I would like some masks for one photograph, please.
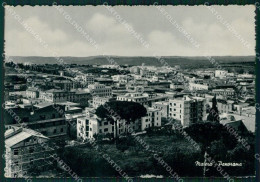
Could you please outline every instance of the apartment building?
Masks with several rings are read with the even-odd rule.
[[[127,82],[128,75],[113,75],[115,76],[111,76],[114,82],[128,83]]]
[[[208,88],[208,85],[205,84],[195,83],[190,82],[189,85],[189,90],[193,91],[194,90],[208,90],[209,86]]]
[[[34,99],[39,97],[39,90],[37,88],[31,87],[32,88],[28,88],[26,91],[26,97],[29,98],[34,98]]]
[[[17,177],[21,178],[27,176],[30,170],[36,167],[41,171],[49,170],[52,166],[51,163],[52,159],[51,155],[53,155],[56,150],[48,145],[49,138],[37,132],[30,129],[21,128],[12,126],[5,133],[5,158],[6,162],[5,173],[5,177],[17,178]]]
[[[68,101],[74,100],[74,94],[76,93],[63,90],[51,89],[50,90],[42,91],[40,91],[39,98],[45,101],[52,102],[52,103]]]
[[[169,102],[167,101],[163,101],[161,102],[153,102],[152,105],[153,108],[158,109],[161,111],[161,117],[168,118],[169,116]]]
[[[235,90],[232,88],[227,88],[225,89],[214,89],[213,88],[212,93],[217,95],[218,96],[222,95],[223,96],[228,96],[232,97],[235,96]]]
[[[58,87],[62,90],[70,91],[70,90],[74,88],[74,84],[73,81],[69,80],[53,80],[52,84],[56,87]]]
[[[227,76],[226,75],[228,74],[228,71],[222,70],[215,70],[215,77],[219,78],[223,78]]]
[[[160,127],[161,125],[161,113],[160,109],[156,109],[151,107],[148,107],[147,110],[147,115],[141,118],[141,129],[142,131],[148,128],[153,127]]]
[[[82,79],[85,84],[86,85],[90,85],[94,83],[94,75],[90,74],[84,74],[83,76],[82,74]]]
[[[67,125],[65,121],[64,110],[65,110],[65,106],[42,103],[29,108],[14,108],[11,110],[5,110],[4,116],[5,120],[5,124],[8,125],[21,126],[19,125],[23,124],[27,125],[30,128],[37,131],[42,133],[44,135],[50,137],[57,137],[66,136],[67,132]]]
[[[68,91],[64,90],[50,89],[51,90],[41,91],[40,90],[40,94],[39,98],[45,101],[53,103],[64,102],[68,101],[73,102],[80,102],[83,100],[87,100],[90,96],[90,94],[88,92],[81,90]]]
[[[148,103],[149,95],[145,93],[126,93],[125,95],[117,96],[117,100],[120,101],[136,102],[141,104],[143,105],[147,105]]]
[[[79,74],[81,75],[77,75],[75,78],[75,80],[79,81],[80,82],[84,83],[85,86],[87,86],[91,84],[94,84],[94,75],[90,74]]]
[[[77,139],[85,140],[90,139],[94,139],[94,135],[99,133],[99,130],[98,125],[99,119],[96,117],[86,116],[81,117],[77,118]]]
[[[205,99],[200,97],[193,97],[185,96],[181,98],[177,98],[171,99],[169,101],[169,117],[173,118],[177,120],[181,121],[181,123],[184,127],[188,127],[190,124],[195,123],[198,121],[202,121],[206,119],[206,114]]]
[[[108,86],[102,85],[104,84],[94,83],[96,84],[92,84],[88,86],[88,89],[90,93],[92,96],[107,97],[111,97],[112,95],[112,88]]]

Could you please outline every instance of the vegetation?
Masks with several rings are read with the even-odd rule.
[[[194,124],[184,130],[201,146],[201,156],[206,150],[209,155],[212,158],[216,161],[221,161],[224,163],[242,163],[242,168],[241,166],[235,167],[234,166],[230,167],[221,167],[230,175],[238,176],[245,175],[254,175],[254,135],[250,132],[240,131],[236,131],[240,137],[246,141],[249,148],[241,143],[234,133],[230,133],[222,124],[214,122],[207,122],[205,123],[198,123]],[[216,168],[212,167],[208,168],[207,176],[218,176],[219,174]]]
[[[219,116],[219,112],[217,107],[217,103],[216,96],[214,96],[214,98],[212,100],[212,106],[209,111],[209,114],[207,118],[208,121],[215,122],[219,123],[220,121],[218,120],[220,120]]]
[[[204,162],[204,151],[207,150],[207,152],[215,161],[243,163],[242,167],[221,167],[231,175],[254,175],[254,135],[251,133],[245,133],[241,136],[251,145],[249,150],[242,146],[233,135],[229,133],[223,125],[215,122],[193,124],[185,130],[202,149],[196,149],[178,130],[173,130],[169,127],[155,128],[151,128],[147,130],[147,134],[139,136],[149,148],[144,147],[141,143],[137,141],[135,137],[130,135],[119,138],[116,144],[109,141],[96,141],[98,148],[89,145],[82,147],[65,148],[61,156],[65,163],[69,165],[79,176],[86,177],[91,177],[95,176],[102,177],[115,177],[120,175],[104,156],[109,156],[109,161],[113,160],[120,168],[130,176],[137,176],[149,174],[157,175],[170,176],[166,169],[162,166],[154,156],[155,154],[171,167],[173,171],[177,173],[181,176],[203,176],[203,168],[195,165],[195,161]],[[205,176],[221,176],[217,169],[209,166]]]

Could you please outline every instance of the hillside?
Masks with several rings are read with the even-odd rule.
[[[214,67],[209,60],[205,57],[162,57],[170,66],[181,65],[182,68],[189,67]],[[154,57],[127,57],[111,56],[110,59],[114,59],[117,64],[122,65],[128,64],[129,65],[143,65],[141,64],[152,66],[162,66],[158,59]],[[106,57],[100,56],[95,56],[93,57],[61,57],[65,63],[69,64],[90,65],[103,65],[110,64]],[[10,57],[14,62],[19,63],[24,63],[26,62],[36,64],[56,64],[59,62],[53,57],[25,57],[13,56],[15,57]],[[254,56],[241,56],[237,57],[229,56],[225,56],[223,57],[213,57],[218,63],[223,64],[231,63],[252,62],[256,61]]]

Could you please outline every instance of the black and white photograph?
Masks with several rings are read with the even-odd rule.
[[[178,182],[184,182],[186,178],[223,178],[229,182],[235,182],[236,178],[256,177],[256,161],[260,162],[260,154],[256,153],[256,113],[260,108],[256,100],[256,59],[260,55],[256,52],[255,5],[210,5],[206,2],[198,6],[185,6],[161,5],[156,2],[149,6],[112,6],[107,2],[97,6],[63,6],[54,1],[52,6],[13,6],[2,3],[5,11],[4,24],[4,61],[3,65],[4,75],[4,100],[2,104],[4,124],[4,177],[9,178],[24,178],[26,182],[33,182],[35,178],[71,178],[78,182],[83,182],[85,178],[113,178],[133,182],[139,179],[155,179],[170,178]]]

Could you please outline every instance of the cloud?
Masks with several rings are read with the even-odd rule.
[[[224,7],[219,7],[218,9],[240,35],[247,41],[251,43],[252,48],[248,49],[243,45],[239,39],[222,24],[216,18],[210,11],[202,7],[201,11],[194,16],[190,13],[178,17],[181,7],[167,7],[167,10],[186,31],[190,33],[191,37],[200,44],[200,48],[195,48],[183,33],[178,31],[174,25],[170,24],[162,14],[160,14],[156,8],[150,9],[146,13],[150,18],[145,17],[142,19],[144,8],[141,10],[134,7],[117,7],[117,11],[136,32],[146,41],[150,44],[150,48],[145,48],[133,35],[127,28],[116,20],[114,16],[105,9],[101,7],[97,8],[77,7],[70,8],[66,7],[70,14],[99,45],[100,50],[96,50],[69,22],[54,9],[47,10],[39,8],[31,13],[20,7],[19,9],[14,8],[19,14],[24,15],[26,23],[31,26],[48,45],[48,49],[44,49],[34,37],[29,33],[16,21],[12,20],[12,16],[7,14],[5,32],[5,50],[8,55],[33,56],[51,56],[51,52],[57,52],[59,56],[91,56],[104,54],[126,56],[151,56],[155,53],[162,56],[201,56],[206,54],[213,55],[254,55],[255,38],[254,36],[255,32],[253,8],[239,8],[245,12],[251,12],[246,14],[242,14],[238,17],[224,16],[229,14],[230,8]],[[172,10],[178,10],[177,16]],[[191,11],[196,10],[200,7],[194,7]],[[148,23],[140,23],[145,19]],[[142,12],[142,16],[135,16]],[[49,16],[56,17],[53,19]],[[235,10],[231,10],[237,13]]]

